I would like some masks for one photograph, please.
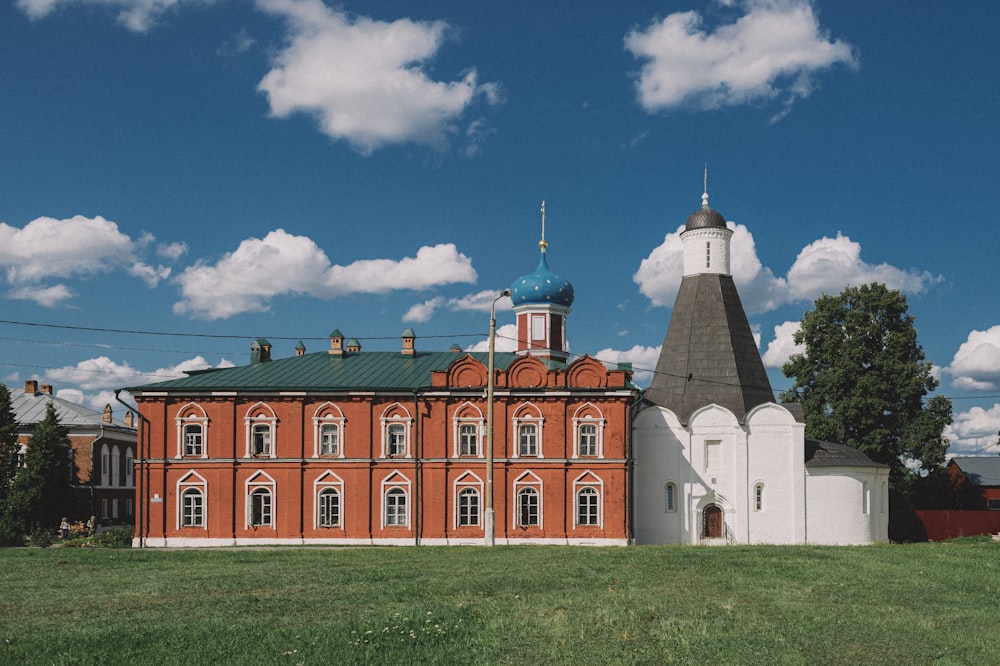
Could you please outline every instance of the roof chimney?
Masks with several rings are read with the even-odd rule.
[[[405,328],[402,334],[402,348],[401,353],[405,356],[413,356],[415,352],[414,342],[416,337],[414,331],[410,328]]]
[[[330,348],[328,353],[332,355],[342,356],[344,352],[343,345],[344,340],[343,335],[337,328],[334,331],[330,333]]]
[[[38,393],[38,380],[31,379],[25,381],[24,393],[33,395]]]
[[[124,417],[124,422],[125,426],[130,428],[133,427],[134,421],[134,415],[132,411],[128,410]]]
[[[361,345],[359,341],[355,338],[350,338],[346,343],[346,347],[347,351],[352,353],[356,353],[361,351]]]
[[[251,364],[256,364],[270,361],[271,344],[265,338],[257,338],[251,345],[251,356],[250,360]]]
[[[296,344],[295,350],[296,356],[302,356],[306,353],[306,348],[301,340]]]
[[[102,422],[107,423],[112,423],[112,410],[111,405],[107,403],[103,411],[102,418]]]
[[[42,384],[40,388],[42,393],[46,395],[53,395],[53,386],[50,384]]]

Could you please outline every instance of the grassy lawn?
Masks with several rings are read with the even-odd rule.
[[[997,632],[1000,594],[1000,545],[984,539],[957,542],[848,548],[800,547],[646,547],[612,548],[552,547],[217,550],[178,551],[79,549],[0,549],[0,663],[89,664],[202,664],[465,663],[488,664],[580,663],[819,664],[899,663],[1000,664],[1000,636]]]

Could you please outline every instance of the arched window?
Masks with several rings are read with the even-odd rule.
[[[188,488],[182,492],[181,527],[204,527],[204,496],[200,488]]]
[[[246,453],[247,457],[276,457],[277,418],[272,408],[263,402],[258,402],[248,409],[244,418],[246,428],[247,446]]]
[[[269,488],[259,487],[250,492],[250,522],[251,526],[271,526],[273,522],[273,514],[272,495]]]
[[[665,486],[665,511],[669,513],[676,512],[677,510],[677,486],[672,482],[668,482]]]
[[[458,492],[458,526],[478,526],[480,522],[479,517],[479,511],[480,499],[478,489],[467,487]]]
[[[106,444],[101,447],[101,453],[100,462],[101,466],[100,473],[102,486],[108,486],[110,482],[110,453],[109,448]]]
[[[537,490],[532,487],[520,489],[517,496],[518,525],[523,527],[539,525],[539,495]]]
[[[584,526],[592,526],[600,524],[600,497],[598,492],[595,488],[587,486],[581,489],[577,494],[577,525]]]
[[[111,448],[111,486],[119,486],[121,477],[121,463],[119,447],[115,446]]]
[[[764,482],[757,482],[753,488],[753,503],[754,511],[759,512],[764,510]]]
[[[340,505],[340,494],[336,488],[325,488],[318,494],[318,525],[321,527],[338,527],[340,523],[341,510]]]
[[[132,448],[126,449],[125,466],[125,478],[127,487],[134,487],[134,456]]]
[[[405,526],[408,524],[407,503],[407,496],[406,491],[400,488],[392,488],[387,491],[384,498],[385,508],[385,526]]]

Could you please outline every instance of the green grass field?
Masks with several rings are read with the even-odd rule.
[[[1000,543],[977,539],[947,543],[838,548],[812,547],[641,547],[619,548],[550,547],[321,549],[307,548],[177,551],[57,548],[0,550],[0,662],[12,664],[312,664],[367,663],[581,664],[678,663],[717,664],[1000,663]]]

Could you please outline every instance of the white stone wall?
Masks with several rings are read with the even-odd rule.
[[[813,544],[842,545],[860,545],[888,541],[888,470],[883,468],[841,467],[808,468],[806,477],[807,525],[807,542]]]
[[[730,275],[730,241],[733,231],[727,228],[703,228],[683,232],[681,237],[683,245],[683,263],[685,276],[709,273],[714,274]]]

